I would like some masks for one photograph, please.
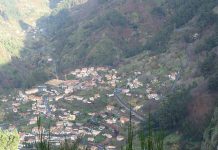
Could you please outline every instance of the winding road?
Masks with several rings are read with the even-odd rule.
[[[132,111],[131,112],[134,116],[136,118],[141,121],[145,121],[145,117],[141,115],[137,112],[132,109],[131,109],[130,105],[125,102],[124,100],[119,97],[119,93],[120,93],[118,89],[115,89],[114,92],[113,92],[116,99],[120,106],[121,106],[127,110],[128,112]]]

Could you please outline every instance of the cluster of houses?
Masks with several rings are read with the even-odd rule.
[[[73,141],[82,136],[86,138],[88,145],[90,145],[91,149],[95,150],[99,149],[99,146],[103,146],[108,149],[116,149],[116,145],[110,145],[110,141],[125,142],[124,133],[120,133],[120,129],[129,122],[129,113],[123,108],[117,107],[110,102],[115,94],[110,92],[117,88],[118,83],[127,80],[122,80],[118,73],[115,69],[110,69],[107,67],[92,67],[86,68],[77,69],[69,73],[68,76],[73,76],[73,80],[67,80],[53,79],[48,81],[42,85],[34,87],[25,91],[19,91],[12,103],[12,111],[27,120],[27,125],[30,129],[31,132],[20,132],[21,140],[21,147],[25,146],[25,144],[33,144],[38,140],[37,137],[39,130],[36,124],[37,124],[38,116],[42,116],[48,119],[51,119],[53,123],[50,127],[50,140],[54,145],[58,145],[67,138]],[[80,122],[79,120],[84,117],[83,110],[69,110],[64,107],[60,107],[57,103],[61,104],[66,102],[70,104],[79,103],[87,107],[95,104],[96,103],[101,103],[101,99],[104,95],[100,91],[105,88],[104,93],[108,100],[108,103],[105,108],[101,109],[96,108],[94,111],[86,113],[88,120]],[[128,78],[126,84],[126,88],[121,88],[120,94],[131,97],[132,95],[132,89],[143,88],[143,83],[137,78]],[[149,83],[145,89],[145,94],[149,100],[160,100],[160,96],[155,91]],[[79,94],[82,91],[88,91],[95,88],[99,89],[84,96]],[[172,73],[168,76],[171,80],[175,80],[177,73]],[[139,111],[144,105],[138,105],[133,107],[134,111]],[[153,79],[150,84],[155,84],[159,80]],[[101,142],[96,142],[96,137],[101,137]],[[40,128],[43,132],[47,133],[46,128]],[[7,99],[6,97],[1,100],[7,103]],[[135,75],[141,75],[141,72],[135,72]],[[140,99],[144,95],[138,95]],[[29,107],[26,107],[27,103]]]
[[[118,142],[124,142],[125,138],[119,131],[122,126],[123,126],[129,121],[128,114],[125,109],[119,109],[112,105],[108,104],[103,110],[98,110],[97,107],[95,112],[89,112],[87,117],[89,118],[87,122],[80,122],[76,120],[82,116],[83,112],[77,111],[71,111],[63,107],[59,107],[55,104],[68,101],[72,104],[77,101],[85,104],[90,105],[101,99],[102,93],[97,92],[92,95],[84,96],[79,95],[77,91],[82,91],[91,90],[94,88],[98,88],[111,89],[106,95],[109,99],[115,95],[109,92],[113,90],[121,80],[116,70],[105,67],[91,67],[89,68],[83,68],[74,70],[69,74],[74,76],[74,80],[67,80],[53,79],[48,81],[42,85],[34,87],[25,91],[19,91],[12,103],[12,111],[27,120],[27,126],[30,127],[31,132],[20,132],[21,139],[21,143],[20,147],[23,147],[27,144],[34,144],[37,139],[39,132],[37,125],[38,116],[42,116],[53,120],[54,122],[50,128],[51,136],[49,140],[55,145],[59,145],[66,138],[71,140],[75,140],[79,137],[82,136],[87,138],[88,145],[91,145],[91,149],[96,150],[101,144],[108,149],[116,149],[116,145],[110,145],[110,140],[115,140]],[[129,82],[136,88],[143,85],[136,79]],[[123,89],[121,94],[130,94],[130,89]],[[96,137],[99,136],[103,139],[100,143],[96,143]],[[45,128],[40,128],[43,132],[47,132]],[[21,111],[22,107],[26,109]],[[24,106],[28,104],[28,107]]]
[[[159,94],[156,93],[150,86],[150,84],[147,84],[146,87],[146,94],[148,99],[151,100],[160,100],[160,98]],[[153,81],[152,79],[153,84],[155,82],[157,82],[155,78]]]
[[[133,89],[138,88],[143,86],[143,83],[141,82],[136,78],[132,80],[130,79],[128,79],[127,87],[128,85],[130,89]]]

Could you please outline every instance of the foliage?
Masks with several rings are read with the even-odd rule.
[[[126,19],[124,15],[122,15],[119,11],[115,10],[110,10],[112,11],[109,11],[102,15],[95,18],[87,23],[86,24],[84,27],[86,29],[88,29],[92,31],[103,27],[110,26],[119,26],[124,27],[128,25],[129,23],[127,19]]]
[[[165,27],[157,34],[149,41],[148,42],[145,47],[147,50],[151,50],[157,52],[162,52],[166,51],[167,46],[168,42],[170,39],[171,34],[173,30],[173,26],[172,25],[168,25]]]
[[[95,45],[94,50],[95,51],[91,52],[87,59],[87,60],[86,64],[101,65],[113,65],[119,58],[119,49],[118,49],[115,47],[110,47],[115,44],[114,43],[111,39],[107,38],[104,39]]]
[[[162,52],[167,49],[166,48],[170,39],[170,37],[174,29],[178,28],[184,25],[189,21],[195,16],[200,16],[198,22],[197,21],[199,27],[205,27],[212,24],[217,23],[217,15],[216,15],[212,13],[212,9],[217,5],[217,1],[215,0],[203,1],[205,0],[167,0],[165,4],[166,5],[161,6],[163,7],[167,10],[169,17],[167,22],[163,27],[160,32],[159,32],[147,43],[145,47],[146,49],[158,52]],[[217,45],[217,37],[212,37],[213,40],[208,44],[208,49],[210,49]],[[161,14],[163,13],[159,7],[158,10],[154,11],[155,12]]]
[[[214,34],[211,36],[207,38],[201,43],[196,47],[196,51],[198,52],[207,51],[207,52],[212,50],[214,48],[218,46],[218,32],[217,32],[218,30],[216,30],[215,34]]]
[[[50,137],[50,130],[48,134],[48,136],[42,129],[42,120],[40,116],[39,116],[37,120],[38,132],[39,132],[38,136],[39,142],[38,140],[35,144],[35,148],[36,146],[37,150],[84,150],[88,148],[80,148],[80,143],[81,145],[82,138],[78,138],[75,142],[72,142],[68,140],[66,140],[62,143],[60,147],[53,147],[49,141]],[[151,124],[151,120],[150,115],[149,113],[148,126],[147,125],[148,134],[145,134],[144,129],[140,130],[140,131],[138,134],[139,140],[141,144],[141,150],[163,150],[163,143],[164,139],[163,132],[159,132],[155,131],[154,133],[154,130]],[[130,117],[128,127],[128,134],[126,142],[127,143],[120,148],[123,150],[124,146],[126,150],[135,150],[134,145],[133,143],[135,134],[134,133],[134,128],[132,122],[132,114],[130,110]],[[101,141],[103,137],[101,136],[99,136],[95,139]],[[46,134],[48,137],[48,139],[45,139]]]
[[[113,26],[118,26],[116,25],[121,26],[126,26],[128,23],[127,19],[119,12],[115,10],[111,11],[105,15],[106,16],[102,18],[104,22],[105,21],[109,23],[109,24]]]
[[[176,0],[174,1],[170,0],[170,2],[173,3],[169,5],[173,5],[176,7],[174,8],[173,8],[175,12],[174,11],[174,15],[171,21],[171,23],[174,23],[176,28],[179,28],[180,27],[189,21],[195,14],[198,9],[202,4],[202,0],[191,0],[187,1],[183,0]]]
[[[215,0],[210,0],[203,2],[203,6],[202,4],[199,10],[199,16],[198,20],[197,25],[201,28],[205,27],[209,25],[218,24],[218,16],[213,12],[213,8],[217,6],[218,2]]]
[[[209,117],[209,114],[206,118],[206,120],[200,124],[199,124],[197,128],[196,127],[196,123],[193,122],[193,120],[187,119],[185,119],[182,125],[181,130],[183,134],[183,138],[186,139],[191,139],[195,141],[201,141],[203,136],[203,132],[201,131],[204,131],[208,125],[208,124],[210,120],[208,119],[212,117]],[[184,141],[185,143],[185,140]]]
[[[3,150],[13,150],[18,149],[19,141],[19,135],[17,131],[12,131],[12,132],[0,130],[0,149]]]
[[[165,137],[164,142],[164,149],[169,150],[179,149],[177,148],[180,146],[180,142],[182,138],[181,137],[179,134],[173,133],[171,134],[169,134],[169,135]]]
[[[5,112],[2,111],[0,111],[0,122],[4,120]],[[0,107],[2,107],[2,106],[0,106]],[[3,109],[1,108],[1,110]],[[0,104],[1,105],[1,104]]]
[[[152,11],[151,13],[156,16],[163,17],[167,16],[166,15],[165,10],[161,7],[155,7]]]
[[[5,9],[5,14],[11,18],[19,18],[20,16],[20,14],[16,8],[16,0],[0,0],[0,4],[4,6],[5,6],[6,10]]]
[[[169,130],[174,129],[177,127],[181,127],[182,124],[184,120],[188,114],[187,108],[187,104],[191,101],[192,98],[190,94],[190,89],[188,88],[189,89],[180,88],[182,89],[178,89],[172,93],[169,94],[164,101],[161,108],[159,109],[155,115],[157,117],[158,117],[159,122],[159,126],[166,130]]]
[[[128,132],[128,136],[126,146],[126,150],[133,150],[133,140],[134,136],[132,135],[135,133],[133,133],[132,118],[132,114],[130,109],[130,118],[129,116],[130,120],[129,118]]]
[[[110,0],[99,0],[97,1],[101,4],[104,4]]]
[[[66,138],[65,140],[61,145],[60,147],[55,147],[51,145],[50,140],[50,128],[47,135],[43,129],[42,119],[40,115],[37,119],[37,121],[38,133],[39,133],[37,138],[39,139],[37,140],[40,140],[35,142],[35,146],[37,150],[55,150],[53,149],[58,150],[82,150],[79,147],[79,146],[81,142],[81,138],[79,138],[74,142],[68,141]],[[45,139],[46,135],[48,136],[48,139]]]
[[[53,11],[52,14],[55,15],[59,12],[64,9],[71,8],[72,6],[79,5],[87,1],[88,0],[62,0],[57,3],[56,1],[57,4],[56,7]]]
[[[204,77],[207,77],[213,74],[216,70],[216,59],[217,57],[215,53],[210,54],[207,58],[206,56],[206,58],[200,65],[200,70]]]
[[[145,132],[142,128],[142,130],[140,130],[139,135],[139,140],[141,144],[141,150],[163,150],[164,135],[162,131],[157,130],[155,131],[152,125],[152,122],[150,112],[149,115],[147,124]]]
[[[25,111],[26,113],[29,108],[30,110],[32,106],[32,102],[28,102],[25,104],[21,104],[19,108],[19,112],[25,113]]]
[[[44,133],[45,134],[42,128],[42,120],[40,116],[37,118],[38,135],[38,137],[37,137],[39,141],[40,142],[36,142],[35,146],[37,150],[50,150],[50,144],[48,139],[47,141],[44,137]],[[49,133],[49,138],[50,136],[50,131]]]
[[[105,138],[103,135],[97,135],[95,138],[95,142],[97,143],[101,143],[102,142],[106,139]]]
[[[149,112],[148,123],[145,130],[142,126],[137,135],[138,135],[141,148],[141,150],[163,150],[163,144],[164,136],[162,131],[154,131],[154,127],[153,129],[151,122],[151,117]],[[134,141],[134,137],[135,135],[132,123],[132,117],[131,108],[130,111],[130,116],[128,128],[128,136],[126,141],[126,145],[124,146],[126,150],[134,150],[135,148],[133,143]],[[124,148],[122,146],[121,150]],[[149,133],[146,133],[147,132]]]
[[[49,78],[49,74],[46,72],[44,71],[46,70],[38,69],[34,71],[33,71],[26,81],[26,85],[24,86],[29,87],[31,87],[36,84],[39,83],[41,83],[47,81]]]
[[[8,59],[7,57],[11,55],[14,56],[18,56],[19,54],[19,50],[20,50],[22,46],[22,41],[21,43],[20,39],[15,38],[11,36],[0,35],[0,47],[3,47],[3,49],[0,53],[1,56],[1,54],[3,55],[3,59],[5,58],[7,61]],[[6,56],[4,56],[4,53],[6,53]],[[2,65],[4,62],[3,60]],[[4,52],[5,51],[7,52]]]
[[[56,5],[62,0],[50,0],[49,5],[50,8],[53,9],[58,6]]]
[[[218,89],[218,73],[215,74],[215,75],[210,78],[209,77],[208,86],[209,90],[212,91],[216,92]]]
[[[206,130],[205,129],[203,141],[201,146],[201,150],[205,150],[205,149],[209,150],[213,150],[217,148],[218,142],[218,108],[217,106],[214,112],[214,116],[211,121],[210,124]]]

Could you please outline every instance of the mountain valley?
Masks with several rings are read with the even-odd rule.
[[[26,0],[0,0],[0,102],[0,125],[2,129],[17,129],[24,147],[34,143],[37,132],[37,116],[42,113],[42,121],[46,130],[51,126],[52,140],[57,146],[64,138],[65,134],[70,140],[75,140],[80,134],[84,135],[83,143],[87,143],[91,147],[104,147],[108,149],[119,149],[125,144],[128,131],[128,125],[130,113],[129,109],[133,111],[132,118],[134,129],[139,130],[141,126],[145,128],[150,115],[155,128],[160,128],[166,132],[164,138],[164,150],[216,150],[218,145],[218,122],[217,118],[218,98],[218,0],[210,0],[116,0],[38,0],[30,2]],[[139,142],[134,140],[135,149],[140,149]]]

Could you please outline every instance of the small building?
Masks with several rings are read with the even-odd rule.
[[[39,89],[38,88],[34,88],[32,89],[27,90],[26,89],[25,94],[29,95],[38,93],[39,91]]]
[[[117,138],[117,141],[123,141],[124,140],[124,136],[118,135],[120,136],[117,136],[116,140]]]
[[[129,121],[129,118],[125,117],[121,117],[120,120],[121,123],[124,124]]]
[[[106,108],[109,112],[110,111],[114,110],[114,106],[110,105],[107,105]]]

